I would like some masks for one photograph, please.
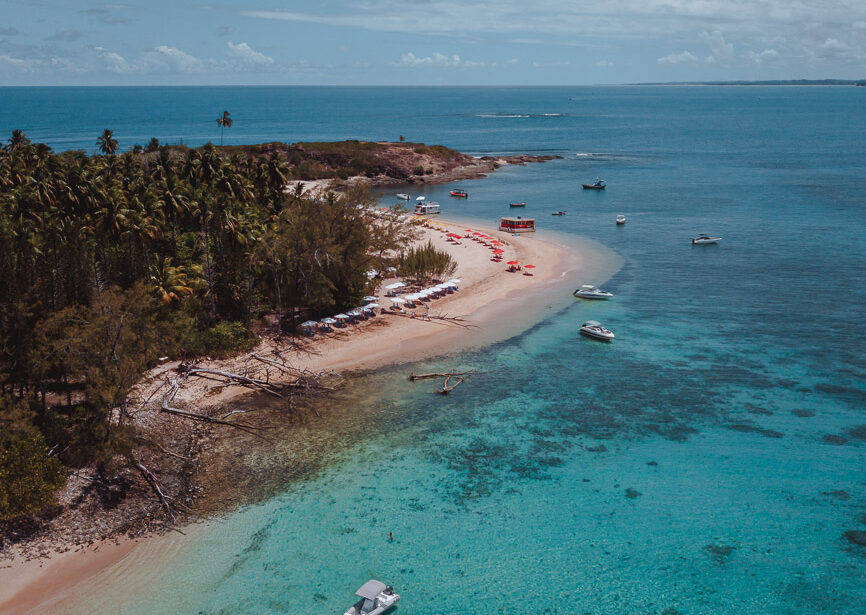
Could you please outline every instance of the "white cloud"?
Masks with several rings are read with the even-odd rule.
[[[533,62],[532,65],[535,68],[547,68],[564,67],[568,66],[572,63],[566,59],[562,61],[544,62]]]
[[[202,72],[205,68],[205,64],[202,60],[183,51],[177,48],[171,47],[164,45],[160,45],[146,51],[142,55],[143,68],[146,72],[169,72],[192,73]]]
[[[734,45],[726,41],[724,37],[720,31],[717,30],[711,33],[705,32],[700,36],[710,48],[713,54],[707,57],[705,61],[713,63],[717,62],[721,64],[731,64],[735,59]]]
[[[749,56],[752,61],[758,64],[778,59],[780,56],[779,52],[775,49],[769,48],[760,52],[750,51]]]
[[[455,54],[449,56],[438,52],[430,56],[420,57],[411,52],[404,53],[396,64],[399,66],[408,67],[427,66],[450,67],[459,67],[462,63],[460,57]]]
[[[102,47],[95,47],[94,49],[101,58],[105,61],[106,67],[109,71],[122,74],[135,72],[137,70],[126,61],[120,54],[108,50]]]
[[[658,59],[658,63],[663,64],[695,63],[699,62],[699,60],[695,55],[685,49],[682,53],[669,55]]]
[[[844,42],[832,37],[828,37],[817,47],[816,54],[819,58],[828,59],[857,59],[861,57],[860,50]]]
[[[274,59],[252,49],[248,44],[244,42],[236,44],[228,41],[229,55],[245,64],[254,65],[269,65],[274,63]]]

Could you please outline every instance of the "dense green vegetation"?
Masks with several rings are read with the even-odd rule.
[[[448,252],[437,250],[430,241],[422,246],[412,247],[402,256],[399,266],[400,274],[407,277],[421,279],[434,278],[444,278],[450,276],[455,272],[457,264]]]
[[[370,290],[365,272],[392,264],[388,256],[402,252],[410,242],[409,231],[393,217],[376,217],[362,205],[372,202],[368,194],[356,191],[315,200],[298,190],[286,194],[283,187],[291,175],[291,162],[279,151],[262,154],[231,152],[208,145],[198,149],[168,148],[155,141],[120,155],[112,132],[106,129],[96,142],[103,155],[89,157],[80,152],[53,153],[48,146],[32,143],[17,130],[0,153],[0,357],[0,430],[2,467],[34,469],[25,483],[11,483],[15,493],[0,492],[0,519],[38,510],[58,485],[57,460],[70,467],[96,463],[102,473],[115,464],[134,461],[133,428],[129,423],[125,401],[134,382],[161,356],[228,353],[251,346],[265,315],[289,330],[301,319],[326,315],[352,307]]]

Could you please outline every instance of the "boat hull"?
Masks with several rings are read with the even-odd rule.
[[[692,239],[692,245],[708,245],[717,244],[722,238],[711,238],[707,239]]]
[[[509,206],[510,207],[514,208],[515,207],[525,207],[526,205],[526,203],[510,203]]]
[[[582,188],[585,190],[605,190],[606,186],[601,186],[582,184]]]
[[[595,340],[607,342],[611,342],[615,337],[613,333],[611,333],[608,335],[583,328],[580,328],[579,332],[583,335],[590,338]]]
[[[573,295],[576,298],[582,299],[599,300],[609,300],[613,295],[609,295],[581,294],[577,292],[573,293]]]

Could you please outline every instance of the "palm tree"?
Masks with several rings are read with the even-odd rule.
[[[158,297],[165,303],[170,303],[180,300],[181,295],[191,295],[193,291],[183,266],[173,266],[171,257],[157,255],[154,262],[150,267],[150,281]]]
[[[14,151],[26,145],[30,144],[30,140],[22,130],[17,129],[12,131],[12,135],[8,142],[7,151]]]
[[[118,141],[114,138],[113,131],[109,129],[105,129],[101,135],[97,139],[96,143],[102,153],[112,155],[116,153],[119,150]]]
[[[230,116],[230,114],[227,110],[223,112],[222,116],[216,119],[217,124],[221,129],[221,136],[220,145],[224,144],[223,143],[223,131],[225,127],[232,127],[233,121]]]

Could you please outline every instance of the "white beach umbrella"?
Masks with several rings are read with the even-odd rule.
[[[394,297],[390,299],[391,302],[397,304],[401,304],[406,302],[406,299],[404,299],[400,297]]]
[[[327,324],[335,324],[336,320],[335,319],[330,317],[328,317],[321,319],[320,323]]]
[[[462,281],[459,279],[449,279],[448,282],[451,283],[458,284]]]
[[[337,314],[333,317],[339,320],[345,320],[349,319],[349,316],[341,313],[342,314]]]
[[[401,288],[407,285],[403,282],[396,282],[385,286],[385,289],[392,290],[397,288]]]
[[[365,306],[364,305],[364,309],[371,310],[379,307],[379,304],[377,303],[371,303]]]
[[[367,303],[373,302],[377,300],[377,297],[375,296],[365,296],[364,298],[363,296],[363,301]]]

